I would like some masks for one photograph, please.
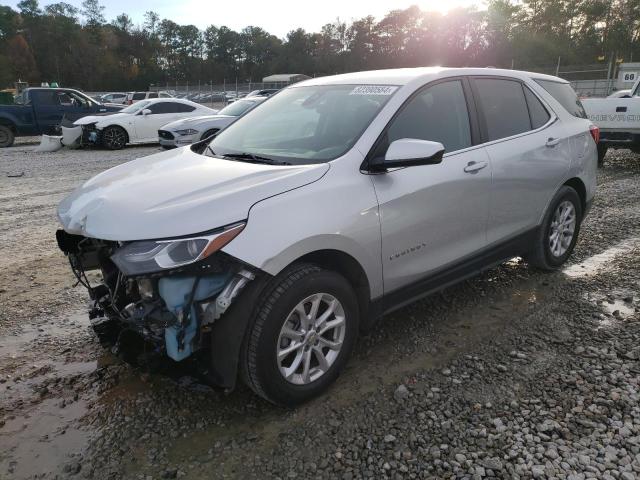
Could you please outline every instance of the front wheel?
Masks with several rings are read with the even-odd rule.
[[[122,128],[118,126],[111,126],[106,128],[102,132],[101,139],[102,145],[106,148],[110,150],[118,150],[124,148],[127,142],[127,135],[126,131]]]
[[[527,259],[532,266],[548,271],[554,271],[564,264],[571,254],[577,241],[582,219],[582,204],[579,196],[575,190],[568,186],[563,186],[555,195],[546,214],[538,234],[535,247]]]
[[[201,140],[201,141],[207,139],[212,136],[216,134],[220,130],[216,128],[213,129],[208,130],[202,135]]]
[[[352,287],[340,274],[309,264],[300,264],[289,269],[277,277],[266,291],[258,305],[241,356],[242,371],[245,381],[253,391],[272,403],[289,406],[304,402],[322,393],[338,377],[352,350],[357,334],[359,317],[358,304]]]

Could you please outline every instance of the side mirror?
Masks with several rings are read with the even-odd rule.
[[[382,163],[375,166],[384,169],[403,167],[438,164],[442,162],[443,155],[445,151],[445,147],[441,143],[431,141],[405,138],[393,141],[389,146]]]
[[[153,112],[149,109],[143,109],[141,113],[142,113],[143,117],[144,116],[151,114]]]

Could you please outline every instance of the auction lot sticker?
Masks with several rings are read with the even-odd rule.
[[[398,86],[387,86],[365,85],[354,87],[354,89],[348,95],[379,95],[386,96],[390,95],[397,90]]]

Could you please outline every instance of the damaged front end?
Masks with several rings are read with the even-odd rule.
[[[80,145],[87,146],[95,146],[100,144],[101,140],[101,131],[97,127],[97,122],[86,124],[81,125],[82,133],[80,139]]]
[[[253,268],[219,250],[244,229],[244,223],[239,223],[194,237],[152,241],[118,242],[95,239],[58,230],[56,235],[59,247],[67,256],[77,281],[88,289],[93,306],[89,313],[94,329],[102,343],[113,345],[116,352],[127,344],[132,334],[145,346],[138,354],[150,353],[163,354],[178,362],[193,356],[195,352],[206,351],[211,344],[211,330],[243,289],[257,275]],[[128,359],[136,358],[127,352]]]

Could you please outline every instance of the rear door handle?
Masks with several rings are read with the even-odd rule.
[[[464,172],[469,173],[476,173],[487,166],[489,164],[485,161],[480,161],[478,162],[474,161],[470,161],[464,168]]]
[[[555,138],[551,137],[547,139],[546,146],[548,147],[552,147],[550,148],[557,146],[560,142],[560,138]]]

